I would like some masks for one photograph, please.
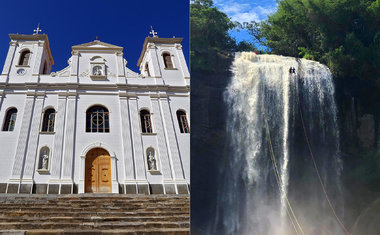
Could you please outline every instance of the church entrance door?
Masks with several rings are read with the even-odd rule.
[[[85,165],[85,193],[108,193],[112,192],[111,175],[111,159],[108,152],[101,148],[95,148],[88,152],[86,156]]]

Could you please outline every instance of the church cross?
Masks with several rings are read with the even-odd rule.
[[[152,34],[153,37],[158,37],[157,34],[158,33],[154,31],[151,25],[151,32],[148,34]]]
[[[40,23],[38,23],[38,25],[37,29],[34,30],[34,34],[32,35],[38,35],[38,33],[42,31],[40,28]]]

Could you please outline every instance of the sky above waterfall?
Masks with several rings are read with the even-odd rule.
[[[266,20],[268,15],[274,13],[277,7],[277,3],[276,0],[214,0],[214,5],[219,8],[222,12],[226,13],[233,21],[237,21],[241,23],[245,22],[258,21]],[[243,40],[250,40],[251,37],[246,30],[231,30],[230,35],[232,36],[239,42]]]

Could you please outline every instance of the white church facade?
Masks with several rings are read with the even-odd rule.
[[[72,47],[72,55],[66,68],[57,72],[50,72],[54,61],[50,50],[48,36],[44,34],[23,35],[19,34],[10,34],[10,46],[0,78],[0,193],[51,194],[96,193],[151,194],[188,194],[190,181],[190,77],[181,45],[182,38],[172,38],[146,37],[138,63],[141,73],[136,73],[126,67],[127,62],[123,57],[123,48],[97,40]]]

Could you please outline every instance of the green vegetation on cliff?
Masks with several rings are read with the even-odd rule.
[[[238,43],[228,34],[228,31],[237,27],[237,24],[231,21],[226,14],[222,12],[214,6],[212,0],[193,0],[190,6],[191,38],[191,49],[190,53],[191,59],[191,73],[204,72],[211,72],[220,71],[218,60],[218,57],[225,55],[231,52],[237,51],[254,50],[253,44],[245,41]]]
[[[257,40],[267,46],[270,53],[316,60],[328,65],[337,81],[339,88],[353,96],[359,97],[364,105],[363,109],[373,110],[380,97],[378,90],[380,86],[380,0],[283,0],[278,2],[278,10],[267,18],[269,20],[258,23],[252,22],[245,25]]]

